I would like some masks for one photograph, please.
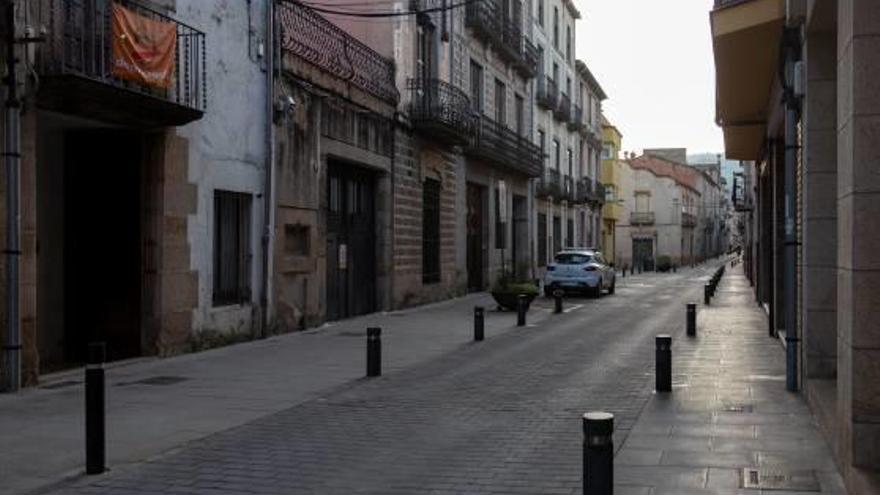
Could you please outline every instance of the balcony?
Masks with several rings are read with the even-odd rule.
[[[557,199],[562,196],[562,188],[560,180],[560,174],[558,170],[554,169],[546,169],[538,182],[536,194],[540,198],[551,200],[555,198]]]
[[[102,1],[46,0],[40,11],[40,20],[34,24],[46,26],[45,43],[37,45],[36,68],[41,77],[37,105],[49,110],[130,126],[152,127],[182,125],[201,118],[207,106],[205,51],[205,34],[168,16],[129,0]],[[154,25],[158,41],[150,47],[156,55],[140,58],[117,56],[115,52],[128,53],[143,47],[129,45],[140,41],[126,42],[128,32],[143,23]]]
[[[553,110],[557,108],[559,95],[557,86],[554,80],[549,76],[544,76],[543,78],[539,78],[536,101],[538,105],[548,110]]]
[[[478,125],[474,141],[465,151],[471,156],[483,159],[496,165],[530,177],[539,177],[542,172],[543,157],[539,148],[526,137],[519,135],[505,126],[486,116],[482,116]]]
[[[447,143],[465,145],[470,143],[476,131],[477,125],[477,119],[473,114],[469,97],[463,91],[458,88],[438,79],[409,79],[407,86],[410,99],[407,107],[410,120],[415,130],[427,136],[434,137]]]
[[[767,121],[771,107],[774,84],[778,78],[778,56],[786,18],[786,0],[716,0],[710,15],[715,65],[716,95],[716,121],[723,129],[726,155],[729,159],[755,160],[760,158],[764,150]]]
[[[683,227],[687,227],[692,228],[696,226],[697,222],[695,215],[688,213],[682,212],[682,218],[681,222]]]
[[[538,63],[538,50],[526,37],[523,32],[521,19],[508,20],[508,17],[501,7],[501,3],[497,0],[482,0],[478,2],[468,2],[466,9],[466,25],[472,29],[476,37],[493,46],[502,59],[513,66],[523,77],[528,78],[534,77],[537,73]]]
[[[571,121],[571,102],[569,97],[564,91],[560,95],[558,103],[554,110],[554,114],[557,119],[563,122]]]
[[[635,226],[644,225],[655,225],[655,212],[630,212],[630,224]]]
[[[594,194],[594,190],[593,183],[592,179],[588,177],[584,177],[579,179],[577,185],[577,195],[576,202],[582,204],[589,203],[592,199]]]
[[[570,131],[582,132],[582,133],[586,131],[586,124],[584,120],[583,109],[579,105],[574,105],[571,119],[569,120],[568,127]]]
[[[605,188],[601,183],[595,182],[589,177],[584,177],[579,179],[577,185],[577,193],[576,202],[583,204],[593,204],[598,205],[604,203]]]
[[[313,10],[298,2],[276,2],[276,13],[280,27],[280,46],[285,57],[290,56],[309,65],[301,68],[299,64],[284,63],[284,70],[331,91],[340,92],[340,81],[347,88],[364,93],[389,105],[396,106],[400,98],[395,81],[395,65],[393,60],[384,57]],[[314,68],[331,78],[316,76]]]

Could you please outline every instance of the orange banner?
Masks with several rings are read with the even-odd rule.
[[[115,77],[140,83],[144,85],[167,88],[171,85],[174,72],[174,66],[177,37],[176,25],[172,22],[152,19],[113,2],[112,9],[112,72]]]

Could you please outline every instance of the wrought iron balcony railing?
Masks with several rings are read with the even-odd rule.
[[[586,132],[586,124],[584,120],[583,108],[574,104],[571,118],[568,124],[569,130],[582,132]]]
[[[473,113],[470,100],[466,93],[460,89],[444,81],[437,79],[416,78],[408,81],[409,98],[408,109],[409,117],[414,127],[430,135],[454,144],[468,144],[472,141],[477,129],[478,120]]]
[[[695,227],[697,223],[695,215],[689,213],[683,212],[681,221],[683,227]]]
[[[537,96],[536,100],[539,105],[549,110],[553,110],[557,107],[559,96],[558,87],[553,79],[549,76],[544,76],[543,78],[539,78]]]
[[[392,60],[387,59],[313,10],[297,2],[277,2],[277,14],[281,30],[281,46],[284,51],[331,75],[348,82],[357,88],[390,104],[396,105],[400,97],[395,84],[395,66]]]
[[[498,122],[486,116],[482,116],[473,143],[467,150],[470,155],[487,160],[497,165],[526,175],[530,177],[540,177],[542,170],[543,158],[539,148],[526,137],[520,135]]]
[[[528,40],[523,31],[521,19],[509,19],[501,7],[499,0],[481,0],[474,2],[468,2],[466,9],[466,25],[473,29],[475,35],[491,44],[503,59],[510,64],[526,78],[534,77],[537,73],[538,61],[538,52],[536,47]]]
[[[164,14],[130,0],[43,0],[38,23],[46,27],[45,43],[41,43],[37,55],[37,69],[44,79],[76,78],[76,83],[59,83],[57,90],[81,91],[72,99],[94,98],[110,105],[125,105],[132,101],[84,93],[95,88],[117,88],[128,96],[135,95],[152,99],[165,105],[161,108],[140,104],[146,111],[156,113],[165,110],[176,115],[167,117],[177,125],[200,118],[207,106],[206,61],[205,33]],[[126,61],[114,56],[114,29],[122,29],[121,24],[114,24],[114,9],[137,19],[142,18],[164,28],[170,61],[149,74],[137,68],[122,64]],[[58,96],[60,104],[65,104],[59,99],[71,97],[63,94]],[[94,86],[83,86],[80,81]],[[67,102],[75,106],[77,101]]]
[[[562,197],[562,186],[560,180],[560,174],[558,170],[550,168],[544,170],[544,172],[537,184],[537,189],[536,193],[539,198],[550,199],[558,199]]]
[[[591,178],[587,177],[583,177],[578,180],[577,187],[577,202],[583,204],[592,201],[594,193],[593,182]]]
[[[630,212],[630,225],[653,225],[655,222],[655,212]]]
[[[564,91],[560,95],[557,106],[554,110],[554,114],[558,120],[565,122],[571,120],[571,102],[569,96]]]

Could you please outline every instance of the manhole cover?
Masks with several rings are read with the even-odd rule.
[[[754,405],[750,404],[729,404],[724,407],[723,411],[733,413],[754,413]]]
[[[757,469],[755,468],[744,468],[742,472],[742,486],[744,489],[759,490],[775,490],[820,492],[820,487],[815,474],[814,470],[787,470],[768,468]]]
[[[77,385],[81,383],[80,381],[72,380],[66,380],[68,381],[63,381],[39,387],[42,389],[50,390],[57,389],[65,388]]]
[[[130,382],[123,382],[118,384],[118,386],[133,385],[152,385],[159,386],[176,384],[188,380],[186,377],[174,376],[155,376],[144,379]]]

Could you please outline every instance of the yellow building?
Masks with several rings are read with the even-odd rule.
[[[616,225],[621,216],[623,207],[619,200],[619,194],[621,183],[621,169],[624,165],[619,159],[622,143],[622,136],[618,129],[603,118],[603,141],[602,160],[601,181],[605,188],[605,202],[602,210],[603,226],[602,250],[605,258],[611,262],[615,260],[617,253],[616,232]]]

